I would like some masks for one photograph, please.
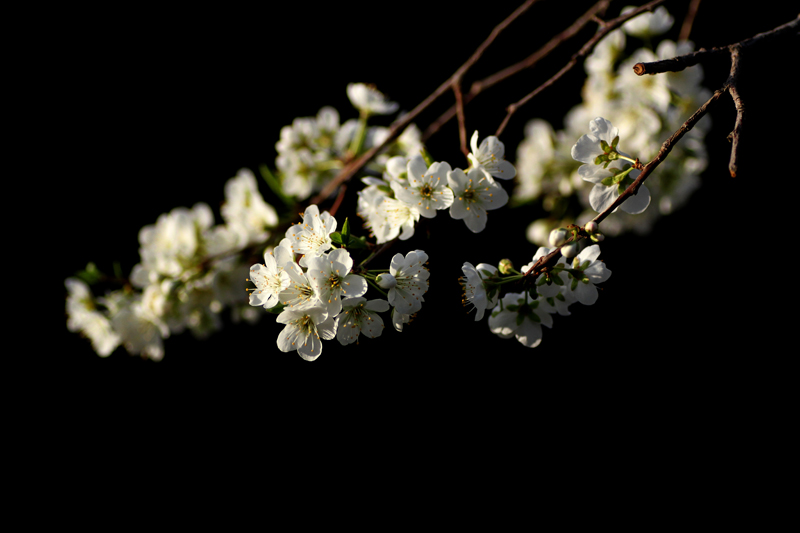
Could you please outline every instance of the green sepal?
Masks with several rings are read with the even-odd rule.
[[[563,286],[564,283],[562,279],[557,275],[553,275],[555,276],[551,276],[551,279],[556,285]]]
[[[522,324],[525,318],[522,314],[518,314],[516,317],[516,322],[517,326],[523,325]]]
[[[367,248],[366,237],[356,237],[352,235],[348,235],[348,239],[345,243],[342,233],[335,232],[330,234],[331,241],[334,246],[342,248],[357,249]]]
[[[425,147],[420,148],[420,152],[427,166],[430,167],[434,162],[433,158],[432,157]]]
[[[609,151],[609,147],[608,143],[604,140],[600,140],[600,145],[602,150],[606,153],[610,152]]]
[[[391,187],[384,185],[380,185],[376,187],[378,188],[378,190],[382,192],[388,196],[392,198],[394,198],[394,192],[391,188]]]
[[[619,137],[618,135],[612,140],[611,147],[615,149],[616,149],[617,146],[619,141]]]
[[[615,184],[615,177],[613,176],[609,176],[607,177],[602,179],[601,182],[604,186],[611,186]]]
[[[282,303],[278,302],[275,306],[266,309],[267,312],[274,314],[279,314],[283,311],[285,307]]]
[[[87,284],[92,285],[98,282],[104,275],[98,270],[96,266],[93,262],[89,262],[84,270],[82,270],[76,273],[76,276]]]
[[[510,304],[512,305],[507,305],[506,308],[507,309],[510,311],[515,312],[519,310],[520,306],[515,304]]]
[[[573,278],[571,285],[571,290],[574,291],[578,286],[579,281],[577,278]]]

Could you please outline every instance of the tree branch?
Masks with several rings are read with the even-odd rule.
[[[736,110],[736,119],[733,131],[731,132],[730,137],[732,144],[729,166],[729,170],[731,177],[737,177],[739,158],[739,148],[745,112],[744,105],[738,91],[737,84],[739,72],[740,47],[734,44],[731,48],[731,68],[730,75],[727,82],[728,89],[734,102]]]
[[[667,72],[678,72],[686,68],[708,60],[721,53],[730,53],[732,47],[737,46],[743,49],[773,39],[790,35],[800,27],[800,16],[792,21],[777,27],[772,30],[758,34],[752,37],[730,45],[708,49],[701,49],[695,52],[669,59],[654,62],[638,63],[633,67],[634,72],[640,76],[647,74],[652,75]]]
[[[345,166],[336,177],[327,184],[320,193],[311,200],[311,204],[318,204],[325,200],[340,184],[350,180],[355,174],[359,170],[381,150],[394,140],[401,130],[409,124],[425,109],[452,86],[454,80],[460,80],[481,56],[488,47],[506,27],[539,0],[528,0],[494,28],[487,38],[464,64],[449,78],[443,83],[430,95],[410,112],[402,116],[391,125],[389,132],[384,141]]]
[[[554,37],[538,50],[523,60],[481,80],[473,82],[468,93],[464,94],[464,105],[468,104],[471,100],[483,91],[520,72],[525,69],[530,68],[544,58],[561,44],[577,34],[587,24],[596,19],[597,13],[604,13],[611,0],[600,0],[569,27]],[[444,113],[426,129],[422,136],[423,141],[428,139],[457,114],[457,108],[455,104]]]
[[[542,91],[553,84],[565,74],[577,65],[578,61],[586,57],[593,49],[596,44],[605,36],[628,20],[646,11],[651,11],[666,0],[654,0],[650,2],[616,18],[602,24],[598,31],[570,60],[567,64],[552,77],[533,91],[517,102],[512,104],[507,107],[507,114],[494,135],[499,137],[504,130],[513,114],[521,107]]]

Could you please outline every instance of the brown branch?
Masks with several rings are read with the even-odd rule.
[[[688,40],[691,33],[691,31],[701,0],[691,0],[687,13],[685,17],[679,34],[678,41],[684,41]]]
[[[739,72],[740,47],[734,44],[731,48],[731,69],[727,84],[729,92],[734,102],[736,110],[736,118],[734,128],[730,135],[732,144],[729,166],[729,171],[732,178],[737,176],[739,160],[739,146],[745,113],[744,105],[738,91],[737,84]]]
[[[663,3],[666,0],[652,0],[652,1],[623,15],[602,24],[597,33],[575,54],[572,57],[568,63],[552,77],[533,91],[517,102],[512,104],[507,107],[507,114],[495,134],[498,138],[504,130],[513,114],[521,107],[542,91],[553,84],[576,65],[581,60],[591,52],[596,44],[605,36],[628,20],[646,11],[651,11],[657,6]]]
[[[600,0],[569,27],[554,37],[538,50],[523,60],[481,80],[473,82],[468,93],[464,94],[464,104],[467,104],[481,92],[520,72],[533,66],[563,43],[578,33],[587,24],[596,19],[596,14],[605,12],[610,0]],[[455,105],[444,113],[425,130],[422,136],[422,141],[426,140],[436,133],[440,128],[457,114],[457,109]]]
[[[382,143],[374,147],[345,166],[334,179],[329,182],[318,195],[311,199],[311,204],[318,204],[328,198],[339,185],[348,181],[370,160],[381,150],[394,140],[401,130],[413,121],[419,114],[451,87],[453,81],[462,79],[464,75],[482,55],[488,47],[506,27],[539,0],[527,0],[520,7],[494,28],[487,38],[472,55],[454,74],[438,87],[435,91],[408,113],[402,116],[391,125],[388,134]]]
[[[342,202],[347,188],[347,184],[342,184],[336,199],[332,207],[328,211],[331,216],[335,216],[336,213]]]
[[[455,94],[457,114],[458,118],[459,138],[461,150],[465,157],[468,157],[469,151],[467,147],[466,136],[466,131],[464,109],[463,97],[460,86],[460,80],[453,82],[452,89]]]
[[[789,35],[800,27],[800,16],[792,21],[777,27],[772,30],[758,34],[752,37],[730,45],[708,49],[701,49],[692,53],[665,60],[643,63],[637,63],[633,68],[634,72],[640,76],[646,74],[650,75],[667,72],[677,72],[689,67],[708,60],[721,53],[730,53],[732,46],[738,46],[743,49],[750,46],[756,45],[768,40]]]

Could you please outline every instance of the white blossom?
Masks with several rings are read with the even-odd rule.
[[[485,228],[487,221],[486,211],[497,209],[505,205],[508,200],[508,195],[502,187],[478,168],[471,168],[466,175],[461,169],[456,169],[447,173],[448,184],[453,192],[454,198],[449,211],[452,218],[457,219],[463,219],[468,228],[475,233],[481,232]]]
[[[390,274],[396,279],[396,284],[388,292],[388,301],[400,314],[410,315],[419,311],[424,301],[422,296],[428,289],[428,280],[430,273],[424,265],[428,259],[427,253],[419,250],[406,253],[405,257],[399,253],[393,257],[390,266]]]
[[[221,208],[221,213],[224,220],[238,235],[242,246],[255,242],[266,240],[269,235],[268,229],[277,225],[278,219],[275,209],[265,202],[258,189],[255,177],[249,169],[241,169],[236,177],[229,179],[225,185],[225,202]]]
[[[464,305],[472,305],[476,311],[475,321],[480,321],[483,317],[486,309],[493,309],[497,304],[499,300],[499,291],[495,293],[490,297],[487,291],[487,287],[484,279],[497,273],[497,268],[489,264],[481,263],[476,267],[466,261],[461,268],[464,275],[461,279],[461,283],[464,288],[464,297],[463,301]]]
[[[286,231],[286,238],[290,241],[292,251],[296,254],[300,254],[304,256],[300,261],[300,265],[305,267],[308,258],[319,256],[333,246],[329,235],[335,231],[337,224],[335,219],[326,210],[320,214],[317,205],[311,205],[304,210],[302,222],[293,226]]]
[[[251,306],[262,306],[266,309],[270,309],[280,302],[279,296],[290,284],[292,280],[289,275],[284,269],[285,264],[292,261],[292,254],[290,249],[279,246],[272,252],[268,251],[264,252],[264,264],[255,264],[250,269],[250,281],[256,285],[256,289],[250,293],[249,302]]]
[[[109,320],[104,314],[96,310],[94,300],[88,286],[82,281],[76,278],[69,278],[64,281],[68,292],[66,304],[67,320],[67,328],[73,332],[79,332],[90,340],[93,348],[100,357],[108,357],[120,344],[120,337],[113,329]]]
[[[337,338],[343,346],[357,341],[359,333],[371,338],[380,336],[384,327],[383,319],[376,313],[388,311],[390,307],[386,300],[379,299],[367,301],[364,297],[346,299],[342,303],[342,313],[339,317]]]
[[[363,113],[370,115],[377,114],[381,115],[394,113],[398,109],[399,105],[395,102],[391,102],[380,92],[372,86],[361,83],[352,83],[347,85],[347,95],[354,107]]]
[[[644,12],[624,23],[622,27],[624,31],[630,35],[642,38],[647,38],[665,33],[671,28],[674,22],[674,18],[670,15],[664,6],[660,6],[652,12]],[[623,15],[635,9],[637,6],[626,6],[621,13]]]
[[[368,286],[364,278],[355,274],[349,274],[353,266],[353,261],[346,249],[337,249],[321,256],[309,258],[306,275],[318,298],[327,305],[328,315],[335,316],[342,310],[342,298],[352,298],[359,297],[367,292]]]
[[[489,326],[491,331],[502,338],[516,337],[519,342],[527,347],[536,347],[542,342],[542,330],[541,326],[552,327],[552,317],[550,313],[550,306],[540,304],[540,300],[530,300],[525,293],[508,293],[502,298],[500,306],[493,311],[489,319]]]
[[[282,352],[296,351],[304,360],[312,361],[318,358],[322,350],[322,339],[329,340],[335,338],[338,318],[329,317],[324,308],[313,307],[302,310],[285,310],[277,317],[276,321],[285,325],[277,340],[277,345]]]
[[[516,174],[516,170],[512,164],[504,159],[504,154],[505,150],[504,145],[496,136],[490,136],[484,139],[478,147],[478,132],[476,129],[471,138],[471,152],[467,155],[474,168],[479,168],[491,178],[497,178],[506,180],[514,178]]]
[[[591,305],[595,303],[598,297],[598,292],[595,285],[607,280],[611,276],[611,272],[602,261],[597,260],[600,254],[600,245],[594,244],[581,251],[573,260],[571,272],[562,272],[562,278],[566,283],[568,293],[581,303],[585,305]]]
[[[428,218],[434,218],[437,210],[447,209],[453,202],[453,192],[447,185],[447,173],[452,169],[447,162],[433,162],[429,168],[421,156],[411,157],[407,165],[407,184],[404,185],[394,180],[391,185],[397,199],[416,208],[421,216]]]

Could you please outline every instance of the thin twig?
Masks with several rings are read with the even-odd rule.
[[[325,200],[340,184],[350,180],[355,174],[359,170],[381,150],[385,147],[409,124],[426,108],[451,87],[453,80],[462,79],[464,75],[482,55],[486,49],[506,27],[539,0],[528,0],[494,28],[488,37],[459,69],[422,102],[416,106],[413,110],[399,118],[392,124],[384,141],[345,166],[334,179],[329,182],[318,195],[311,199],[311,204],[318,204]]]
[[[608,6],[610,0],[602,0],[597,3],[565,30],[554,37],[538,50],[523,60],[481,80],[473,82],[468,93],[463,96],[465,105],[483,91],[512,76],[526,69],[530,68],[544,58],[561,44],[577,34],[587,24],[596,19],[597,13],[604,13]],[[458,109],[454,105],[426,128],[421,138],[423,142],[436,133],[439,129],[456,115]]]
[[[714,56],[723,53],[730,53],[731,47],[736,45],[743,49],[763,42],[767,40],[789,35],[800,27],[800,16],[792,21],[777,27],[772,30],[758,34],[748,39],[730,45],[699,50],[695,52],[669,59],[654,62],[638,63],[633,67],[634,72],[640,76],[647,74],[655,74],[667,72],[676,72],[710,59]]]
[[[338,194],[333,206],[329,210],[329,214],[334,217],[336,213],[342,202],[346,192],[347,188],[347,184],[345,182],[341,187]]]
[[[606,35],[630,19],[646,11],[651,11],[657,6],[663,3],[666,0],[654,0],[650,2],[616,18],[602,24],[598,31],[577,53],[573,55],[569,62],[552,77],[533,91],[517,102],[512,104],[507,107],[507,114],[495,134],[498,138],[504,130],[513,114],[521,107],[542,91],[553,84],[565,74],[577,65],[579,61],[591,52],[596,44]]]
[[[678,41],[684,41],[688,40],[691,33],[691,31],[701,0],[691,0],[679,34]]]
[[[732,178],[737,176],[739,160],[739,149],[745,113],[744,105],[737,87],[737,83],[739,74],[740,54],[740,47],[734,44],[731,48],[731,66],[730,75],[727,82],[728,90],[734,102],[736,110],[736,118],[734,128],[730,135],[732,144],[729,165],[729,171]]]
[[[455,95],[457,114],[458,118],[459,138],[461,150],[465,157],[468,157],[469,152],[466,141],[466,132],[464,108],[463,97],[460,86],[460,80],[455,80],[451,87]]]

